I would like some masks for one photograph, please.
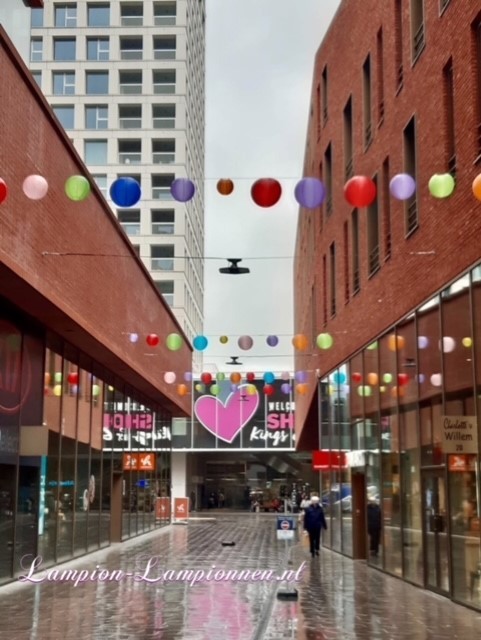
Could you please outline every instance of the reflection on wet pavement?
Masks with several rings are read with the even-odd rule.
[[[361,560],[355,562],[323,549],[320,559],[311,560],[306,551],[295,541],[288,549],[288,543],[276,540],[276,516],[257,514],[225,514],[214,520],[206,519],[166,528],[60,566],[44,582],[8,585],[0,588],[0,637],[18,640],[102,639],[269,640],[373,640],[475,638],[481,630],[481,614],[368,568]],[[284,569],[299,570],[299,599],[294,601],[276,599],[276,591],[281,583],[275,579]],[[271,579],[267,574],[255,574],[256,580],[231,579],[244,570],[272,571]],[[82,569],[88,580],[74,585]],[[168,571],[165,582],[157,581],[162,571]],[[223,542],[235,541],[235,546],[221,546]],[[27,575],[29,559],[22,573]]]

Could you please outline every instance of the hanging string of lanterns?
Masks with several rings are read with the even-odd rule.
[[[355,175],[344,184],[344,196],[349,205],[360,208],[368,206],[374,202],[377,196],[376,184],[371,178],[361,175]],[[294,196],[298,204],[307,209],[315,209],[322,204],[326,196],[326,188],[322,181],[314,177],[304,177],[297,182],[294,189]],[[142,197],[141,187],[138,181],[132,177],[125,176],[115,179],[109,190],[110,197],[116,206],[126,208],[136,205]],[[262,178],[255,181],[251,188],[251,197],[255,204],[262,208],[270,208],[279,202],[282,194],[281,182],[273,178]],[[395,175],[390,181],[389,190],[392,197],[398,200],[407,200],[413,196],[417,187],[416,182],[410,174],[401,173]],[[451,173],[435,174],[430,178],[427,186],[431,196],[438,199],[450,198],[455,189],[455,181]],[[64,187],[67,197],[73,201],[84,201],[91,192],[91,186],[87,178],[81,175],[72,175],[66,181]],[[46,177],[34,174],[26,177],[21,188],[28,199],[39,200],[47,195],[49,187]],[[190,201],[195,195],[196,191],[195,183],[187,178],[175,178],[169,187],[173,200],[183,203]],[[235,189],[234,181],[229,178],[222,178],[216,183],[217,192],[224,197],[232,194]],[[481,201],[481,173],[472,182],[472,192],[476,199]],[[0,178],[0,205],[8,198],[9,189],[4,179]]]

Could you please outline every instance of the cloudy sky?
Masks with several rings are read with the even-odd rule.
[[[207,258],[205,265],[205,335],[209,337],[209,347],[204,353],[204,366],[213,365],[226,372],[225,362],[232,356],[242,356],[243,370],[264,371],[292,370],[293,300],[292,281],[294,248],[298,210],[293,194],[295,185],[301,177],[308,116],[314,56],[341,0],[206,0],[207,11],[206,92],[206,257],[241,258],[252,273],[240,276],[222,275],[217,270],[228,262]],[[282,184],[283,194],[278,204],[268,209],[260,208],[251,201],[250,190],[253,182],[262,177],[276,178]],[[231,196],[220,196],[215,188],[219,178],[231,178],[236,186]],[[236,342],[240,335],[252,335],[255,344],[249,352],[240,350]],[[265,341],[270,334],[279,336],[279,345],[272,349]],[[229,342],[223,346],[218,340],[221,335],[229,336]]]

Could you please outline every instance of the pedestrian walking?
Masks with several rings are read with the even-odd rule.
[[[323,510],[318,496],[311,496],[310,505],[306,508],[304,518],[304,528],[307,532],[309,536],[310,548],[311,557],[319,556],[321,532],[321,528],[327,530],[327,525]]]
[[[381,511],[379,506],[374,498],[370,498],[367,507],[367,523],[368,533],[370,540],[370,550],[372,556],[378,556],[381,535],[382,521]]]

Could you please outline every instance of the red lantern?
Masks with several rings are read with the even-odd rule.
[[[372,204],[375,200],[377,191],[375,183],[369,178],[365,176],[355,176],[346,182],[344,189],[344,195],[348,203],[355,207],[366,207]]]
[[[149,334],[146,339],[147,344],[150,346],[157,346],[159,343],[159,337],[156,335],[158,334]]]
[[[268,385],[264,385],[263,389],[264,395],[269,396],[273,395],[274,391],[274,389],[273,385],[272,385],[266,384]]]
[[[399,375],[398,373],[398,384],[401,385],[407,385],[409,382],[409,378],[408,374],[404,373],[400,373]]]
[[[246,378],[248,382],[251,382],[255,380],[255,374],[251,372],[250,372],[246,374]]]
[[[206,385],[212,384],[211,383],[213,379],[211,374],[207,372],[201,374],[201,381]]]
[[[361,373],[355,372],[353,373],[352,374],[352,378],[353,382],[358,383],[359,383],[362,381],[362,377]]]
[[[277,180],[268,178],[264,178],[256,181],[251,188],[251,196],[253,200],[258,206],[267,208],[276,204],[280,199],[282,191],[280,183]]]
[[[78,373],[76,372],[70,372],[67,377],[68,382],[69,384],[74,385],[78,384]]]

